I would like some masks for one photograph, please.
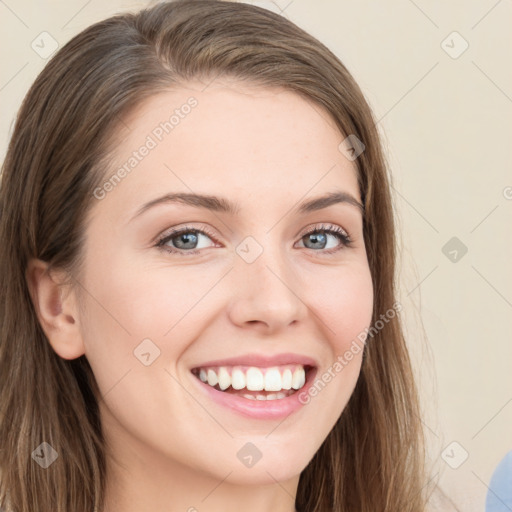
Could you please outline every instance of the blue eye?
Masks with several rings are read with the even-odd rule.
[[[200,249],[206,247],[196,247],[202,237],[211,239],[213,237],[204,226],[202,229],[188,227],[173,230],[158,241],[156,246],[170,253],[175,253],[183,255],[186,253],[189,254],[198,254],[198,250],[188,250],[191,249]],[[174,244],[172,246],[168,245],[170,241]]]
[[[310,230],[301,237],[301,241],[310,241],[314,244],[318,244],[316,248],[325,249],[330,249],[327,251],[322,251],[328,254],[330,254],[339,250],[344,247],[350,246],[352,242],[347,232],[338,226],[330,225],[326,227],[323,225],[319,227],[317,226]],[[330,247],[326,247],[328,244],[328,238],[329,236],[338,240],[339,244],[338,246]],[[315,249],[315,247],[310,247],[306,246],[306,248]],[[318,247],[319,244],[322,247]]]
[[[200,254],[198,249],[202,249],[215,246],[215,244],[208,246],[199,246],[201,238],[215,240],[214,234],[213,236],[204,225],[201,229],[186,226],[170,231],[157,241],[155,246],[171,254],[190,255]],[[305,248],[326,254],[331,254],[351,245],[352,241],[347,232],[338,226],[332,225],[323,226],[316,226],[301,236],[300,240],[304,245]],[[334,238],[338,240],[338,244],[333,247],[328,247],[328,241],[329,237]],[[305,244],[304,239],[307,243],[311,242],[311,246]]]

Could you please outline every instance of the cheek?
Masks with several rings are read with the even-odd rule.
[[[137,265],[135,259],[131,262],[119,260],[113,268],[106,270],[102,269],[91,271],[88,281],[94,292],[94,312],[98,314],[103,327],[117,330],[121,338],[125,338],[128,333],[133,340],[149,337],[161,338],[165,335],[190,314],[206,295],[218,278],[215,270],[209,269],[205,266],[158,264],[149,268],[145,264]]]
[[[304,405],[315,408],[315,421],[328,426],[327,432],[338,419],[349,400],[359,377],[364,346],[364,336],[372,320],[373,306],[373,287],[369,267],[362,263],[341,269],[330,279],[324,279],[315,285],[309,287],[311,302],[315,307],[315,312],[321,321],[317,323],[323,327],[324,339],[328,344],[328,357],[315,377],[313,386],[306,392],[302,393],[299,398]]]
[[[317,282],[317,285],[309,285],[308,293],[316,305],[318,314],[322,320],[326,339],[330,340],[331,348],[338,354],[345,351],[350,344],[355,339],[370,325],[373,309],[373,288],[370,271],[367,265],[362,264],[341,269],[336,274]]]
[[[130,379],[134,378],[133,369],[141,369],[141,359],[150,357],[152,368],[174,365],[206,324],[207,313],[214,310],[212,295],[207,294],[225,271],[206,267],[179,265],[172,267],[162,264],[150,268],[133,260],[119,258],[112,267],[91,267],[85,278],[88,287],[86,315],[81,322],[87,357],[93,368],[102,391],[108,390],[128,371],[132,371]],[[142,356],[149,352],[151,356]]]

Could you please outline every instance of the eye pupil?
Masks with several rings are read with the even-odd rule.
[[[306,236],[306,240],[307,239],[309,238],[312,242],[313,244],[317,244],[319,243],[324,247],[327,241],[326,236],[324,233],[312,233]]]
[[[177,237],[177,243],[176,245],[181,248],[183,248],[181,244],[188,244],[186,243],[196,244],[197,242],[197,234],[191,232],[187,232],[182,234]],[[191,248],[189,247],[184,247],[187,248]]]

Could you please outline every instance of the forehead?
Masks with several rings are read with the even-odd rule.
[[[173,90],[162,92],[146,100],[122,120],[112,162],[104,178],[115,178],[107,196],[110,206],[123,204],[125,209],[146,202],[163,193],[190,192],[232,197],[243,209],[245,202],[257,202],[259,207],[282,208],[284,198],[297,201],[309,194],[316,195],[333,189],[345,191],[360,199],[356,167],[338,148],[344,137],[336,126],[332,118],[318,105],[289,90],[240,83],[224,80],[217,80],[210,84],[190,83]]]

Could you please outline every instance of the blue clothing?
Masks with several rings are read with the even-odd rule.
[[[486,512],[508,512],[512,511],[512,452],[510,450],[500,462],[494,471],[490,481],[489,488],[486,499]]]

